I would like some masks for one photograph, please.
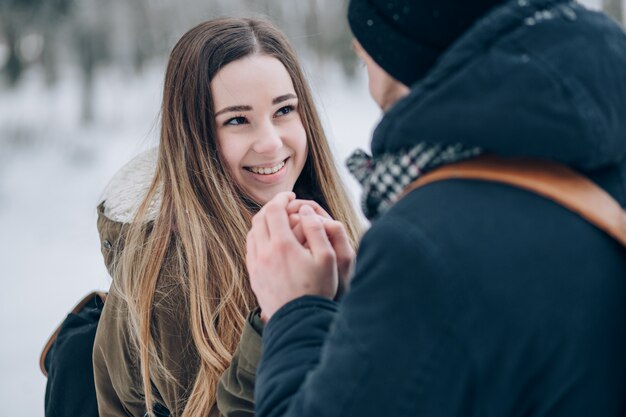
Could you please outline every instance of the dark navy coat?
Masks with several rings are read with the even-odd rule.
[[[256,378],[257,417],[393,416],[464,417],[545,416],[624,417],[626,410],[626,250],[579,216],[540,196],[508,186],[477,181],[450,180],[429,185],[412,192],[374,223],[361,242],[352,288],[340,304],[310,296],[291,301],[272,317],[263,335],[263,358]],[[469,30],[442,58],[428,76],[386,114],[373,136],[373,154],[399,151],[418,142],[464,143],[496,154],[548,158],[582,171],[626,206],[626,37],[619,26],[603,15],[567,1],[515,0],[497,9]]]

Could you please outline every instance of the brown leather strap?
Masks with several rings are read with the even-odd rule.
[[[505,158],[493,156],[482,156],[477,158],[444,166],[424,175],[406,187],[404,195],[415,189],[434,182],[450,179],[460,179],[490,181],[507,184],[530,191],[549,199],[576,213],[615,239],[626,248],[626,213],[619,204],[606,192],[587,178],[565,166],[554,162],[527,158]]]
[[[63,322],[59,324],[53,333],[48,340],[41,353],[39,363],[40,369],[45,377],[47,377],[48,373],[45,367],[45,360],[52,346],[57,338]],[[78,314],[85,306],[85,305],[96,297],[99,297],[104,304],[106,299],[107,293],[98,291],[93,291],[95,292],[90,293],[83,298],[79,302],[70,312],[74,314]]]

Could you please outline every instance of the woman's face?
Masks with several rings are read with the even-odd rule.
[[[283,64],[277,59],[267,55],[256,54],[229,63],[216,74],[211,82],[211,87],[214,103],[217,138],[221,156],[234,178],[247,194],[260,204],[265,204],[279,192],[292,190],[304,166],[307,155],[307,142],[306,133],[298,111],[298,99],[290,76]]]

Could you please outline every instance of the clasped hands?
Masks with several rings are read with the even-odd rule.
[[[252,227],[247,236],[247,249],[246,262],[252,287],[261,308],[261,317],[266,323],[275,312],[288,302],[305,295],[316,295],[331,299],[347,287],[350,276],[355,254],[343,224],[333,219],[316,203],[312,201],[295,199],[295,193],[284,192],[278,194],[263,207],[253,218]]]

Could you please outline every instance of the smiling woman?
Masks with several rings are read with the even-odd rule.
[[[306,134],[302,121],[298,113],[298,99],[290,76],[283,64],[276,58],[261,54],[256,54],[249,57],[232,62],[221,69],[211,83],[211,87],[216,109],[222,109],[216,112],[217,140],[225,162],[231,174],[246,193],[259,203],[265,203],[280,191],[292,191],[303,168],[307,155],[307,145]]]
[[[256,306],[245,265],[245,243],[252,216],[278,192],[294,191],[298,197],[317,201],[306,203],[342,222],[353,246],[358,239],[359,223],[340,181],[307,84],[293,50],[281,32],[267,21],[254,19],[222,19],[205,22],[187,32],[172,50],[165,78],[159,150],[147,167],[155,176],[144,186],[135,184],[146,175],[129,166],[115,178],[99,209],[99,228],[106,262],[114,280],[99,324],[94,349],[94,371],[100,416],[139,416],[166,408],[172,416],[217,416],[216,391],[219,378],[230,362],[241,335],[254,324],[245,317]],[[130,218],[119,204],[120,194],[137,198]],[[146,159],[130,163],[146,168]]]

